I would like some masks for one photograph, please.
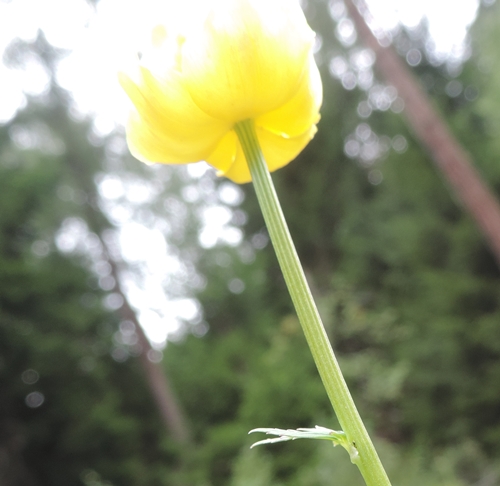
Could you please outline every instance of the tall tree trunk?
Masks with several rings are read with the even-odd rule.
[[[129,303],[127,297],[120,284],[119,270],[116,262],[112,257],[103,238],[99,235],[102,244],[104,249],[104,254],[106,261],[110,264],[112,271],[112,275],[116,282],[114,290],[122,296],[124,302],[119,311],[124,319],[133,323],[138,337],[138,341],[141,348],[141,352],[139,358],[151,391],[163,422],[166,428],[177,442],[185,445],[190,442],[190,433],[177,399],[166,374],[160,363],[152,360],[154,351],[137,318],[136,313]]]
[[[407,66],[391,47],[383,47],[367,25],[365,18],[369,13],[363,1],[357,1],[358,9],[352,0],[346,0],[348,11],[364,44],[373,50],[376,56],[376,68],[385,81],[396,88],[405,105],[404,111],[409,127],[427,150],[465,208],[475,220],[486,239],[499,267],[500,265],[500,207],[497,200],[474,167],[470,156],[451,133],[446,124],[432,105],[426,94]],[[389,41],[383,43],[389,46]]]

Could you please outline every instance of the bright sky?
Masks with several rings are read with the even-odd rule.
[[[51,44],[72,51],[60,65],[59,82],[73,93],[78,109],[96,116],[96,127],[105,134],[126,118],[128,102],[118,85],[116,73],[149,38],[149,27],[164,15],[182,5],[185,10],[194,11],[198,8],[191,5],[194,0],[100,0],[96,11],[83,0],[0,0],[0,55],[12,39],[19,37],[25,40],[34,40],[38,29],[42,29]],[[369,0],[370,7],[380,26],[386,29],[393,29],[400,21],[409,26],[414,26],[426,16],[438,51],[461,55],[468,28],[476,14],[479,0]],[[161,277],[152,276],[142,290],[131,285],[129,291],[132,302],[139,310],[141,321],[154,343],[163,343],[169,330],[176,329],[176,322],[167,322],[168,311],[164,315],[154,310],[161,306],[168,307],[170,314],[191,318],[198,312],[195,301],[188,299],[168,303],[161,294],[153,289],[161,287]],[[9,70],[0,65],[0,123],[12,117],[16,109],[24,103],[24,93],[34,94],[42,92],[47,82],[46,74],[35,64],[28,64],[24,70]],[[164,239],[133,223],[122,228],[123,253],[132,261],[138,258],[137,248],[143,252],[146,244],[150,246],[147,253],[156,255],[154,267],[171,268],[173,263],[167,253]],[[221,207],[207,210],[205,231],[201,236],[201,243],[210,246],[214,240],[213,235],[228,230],[228,244],[236,244],[241,236],[232,228],[221,226]],[[112,187],[109,182],[101,187],[102,195],[112,201],[114,189],[124,190],[119,183]],[[233,203],[241,196],[233,188]],[[331,5],[338,4],[340,0],[332,0]],[[198,170],[193,165],[193,175]]]
[[[409,27],[416,27],[423,18],[428,18],[430,33],[435,41],[437,50],[444,53],[459,53],[467,33],[468,28],[475,18],[479,4],[479,0],[421,0],[417,1],[407,0],[368,0],[367,2],[377,23],[385,29],[391,29],[402,23]],[[483,1],[484,4],[491,4],[495,0]]]
[[[72,50],[72,54],[61,65],[60,82],[73,92],[78,105],[83,111],[96,113],[98,127],[104,131],[110,130],[116,120],[124,120],[128,105],[116,80],[116,73],[149,37],[149,26],[159,18],[182,5],[186,11],[195,0],[100,0],[96,12],[83,0],[0,0],[0,53],[15,36],[28,40],[34,38],[38,28],[42,29],[52,44]],[[426,16],[438,50],[444,52],[460,52],[469,25],[474,19],[478,5],[478,0],[376,0],[369,0],[370,8],[381,27],[392,29],[401,21],[410,27],[415,25]],[[23,99],[22,91],[36,93],[43,89],[44,77],[35,66],[27,66],[27,73],[7,71],[0,68],[0,120],[9,118]]]

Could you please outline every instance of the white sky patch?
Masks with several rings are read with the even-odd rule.
[[[205,248],[211,248],[220,242],[233,246],[237,246],[242,241],[243,235],[242,231],[238,228],[229,225],[232,218],[232,213],[229,208],[222,206],[213,206],[202,209],[203,228],[199,235],[199,243]]]
[[[138,318],[148,337],[156,348],[160,349],[165,345],[169,335],[180,331],[183,321],[198,323],[201,319],[199,304],[193,299],[188,298],[180,299],[168,299],[163,291],[164,281],[157,273],[150,275],[139,284],[135,275],[124,279],[124,285],[130,304],[138,311]]]
[[[219,196],[222,202],[229,205],[233,206],[237,206],[242,203],[244,198],[244,194],[241,188],[237,185],[231,182],[224,182],[219,187]]]
[[[174,332],[178,329],[179,324],[173,315],[168,318],[161,315],[157,312],[151,309],[146,308],[139,311],[139,320],[148,337],[156,348],[160,349],[165,345],[169,333]]]
[[[112,200],[121,198],[124,194],[125,190],[121,179],[116,176],[105,176],[99,184],[99,191],[102,197]]]
[[[122,226],[119,237],[123,258],[131,263],[145,260],[143,256],[151,252],[158,253],[165,253],[166,249],[166,244],[162,234],[158,232],[150,230],[143,226],[137,223],[130,223]]]
[[[200,311],[197,302],[192,299],[180,299],[166,302],[164,308],[154,310],[150,308],[139,310],[139,319],[143,328],[156,349],[162,349],[166,343],[169,335],[175,333],[181,329],[181,320],[195,322],[200,315]]]
[[[90,8],[84,0],[44,0],[43,2],[35,0],[12,0],[8,2],[0,2],[0,47],[2,51],[13,38],[17,37],[27,40],[33,40],[36,36],[38,28],[43,30],[50,42],[57,47],[70,48],[74,47],[76,39],[84,33],[84,29],[89,19]]]
[[[453,55],[461,55],[468,29],[476,17],[479,4],[479,0],[421,0],[417,1],[411,0],[367,0],[367,3],[377,25],[381,26],[385,30],[393,30],[400,22],[408,27],[416,27],[423,19],[427,19],[430,33],[435,44],[435,48],[438,53],[449,53]]]

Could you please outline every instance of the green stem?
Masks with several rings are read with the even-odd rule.
[[[249,166],[258,200],[280,265],[306,338],[325,388],[342,428],[351,444],[355,446],[359,455],[353,462],[358,466],[367,486],[390,486],[390,482],[353,401],[330,344],[304,274],[286,223],[265,161],[257,137],[253,120],[246,120],[236,124],[235,128]]]

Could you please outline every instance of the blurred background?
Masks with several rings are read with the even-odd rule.
[[[300,441],[248,449],[259,437],[246,434],[255,427],[338,427],[299,326],[250,185],[237,186],[219,177],[204,163],[180,167],[140,164],[128,154],[123,129],[128,103],[116,82],[116,71],[147,38],[147,27],[163,5],[156,1],[0,0],[0,288],[0,486],[271,486],[363,485],[361,477],[344,452],[320,441]],[[500,262],[492,237],[484,232],[492,214],[482,207],[474,213],[463,203],[468,183],[457,189],[441,169],[440,149],[462,147],[493,196],[500,193],[500,9],[494,0],[374,1],[359,5],[378,41],[370,50],[365,26],[347,1],[305,0],[301,3],[317,37],[315,49],[324,84],[325,98],[318,134],[297,160],[273,175],[287,220],[332,343],[357,404],[373,436],[394,485],[491,486],[500,484]],[[412,101],[404,98],[404,83],[421,87],[415,107],[431,107],[452,136],[434,146],[418,129],[428,111],[405,118]],[[382,65],[372,48],[394,55],[397,63]]]

